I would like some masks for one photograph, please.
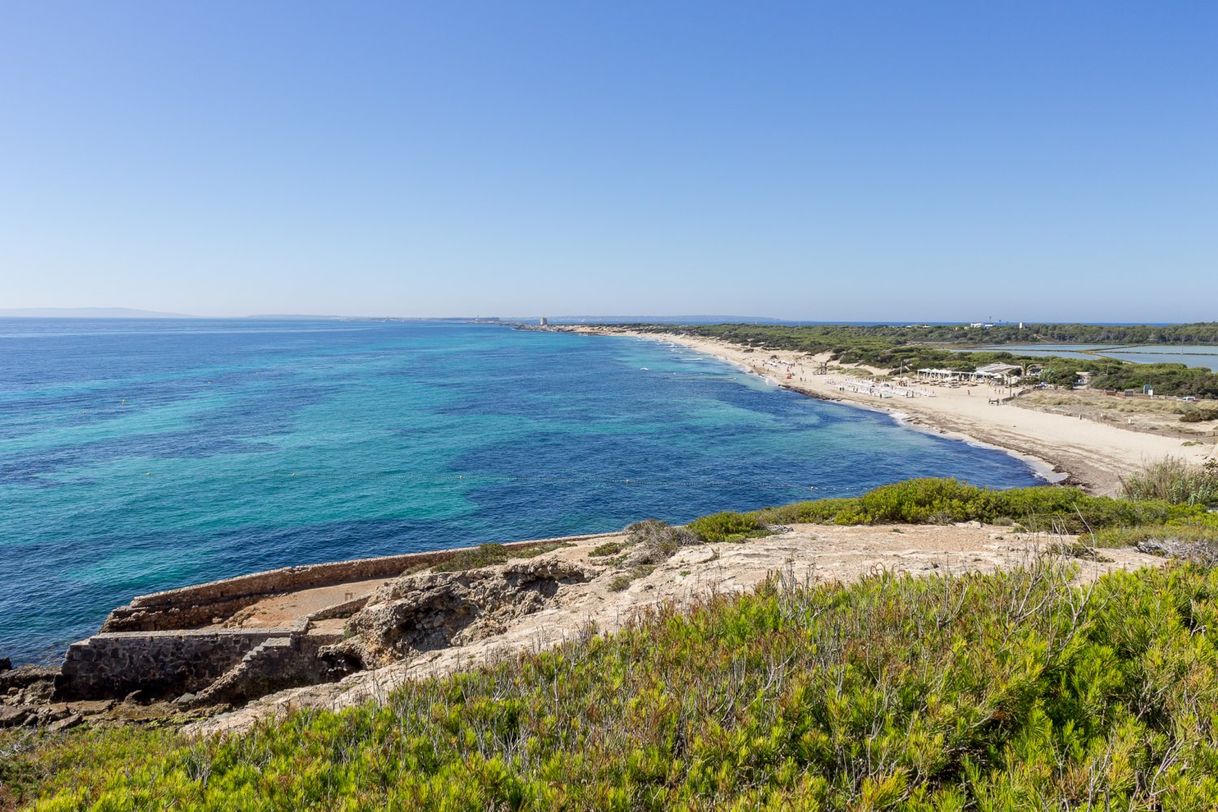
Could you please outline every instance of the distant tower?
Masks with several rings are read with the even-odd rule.
[[[543,316],[539,318],[539,326],[544,327],[548,326],[549,323],[546,317]]]

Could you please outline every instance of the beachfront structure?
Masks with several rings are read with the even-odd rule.
[[[979,377],[1006,382],[1019,378],[1022,372],[1022,368],[1018,365],[999,363],[994,363],[977,368],[975,375]]]
[[[973,371],[956,370],[941,368],[923,368],[916,371],[920,380],[950,383],[1009,383],[1019,378],[1023,368],[1017,365],[996,363],[980,367]]]
[[[945,382],[957,382],[972,374],[963,371],[939,368],[922,368],[916,371],[920,379]]]

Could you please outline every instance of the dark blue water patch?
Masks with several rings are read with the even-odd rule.
[[[335,329],[334,323],[265,323],[240,322],[0,323],[0,436],[11,442],[0,446],[0,549],[10,576],[0,587],[0,653],[22,661],[58,655],[67,643],[94,631],[109,609],[139,594],[280,566],[500,541],[613,530],[647,516],[682,522],[703,513],[853,493],[908,476],[947,475],[998,488],[1035,482],[1025,465],[1005,455],[905,429],[883,415],[816,401],[760,384],[717,362],[643,341],[515,331],[489,325],[370,323]]]

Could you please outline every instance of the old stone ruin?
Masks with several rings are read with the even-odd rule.
[[[279,690],[334,681],[359,670],[497,633],[512,620],[546,606],[565,585],[589,581],[598,571],[552,558],[518,558],[494,567],[436,573],[431,568],[465,551],[448,550],[279,569],[139,597],[112,611],[96,635],[71,645],[60,668],[25,666],[13,670],[0,660],[0,726],[33,725],[64,728],[89,718],[137,721],[152,718],[196,718],[235,707]],[[518,552],[555,540],[502,545]]]

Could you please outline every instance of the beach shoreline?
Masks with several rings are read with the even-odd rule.
[[[1119,493],[1122,479],[1147,464],[1172,456],[1197,464],[1215,458],[1216,447],[1212,442],[1190,445],[1179,439],[1012,405],[1004,398],[1005,389],[980,385],[971,387],[922,389],[927,394],[893,398],[860,374],[876,376],[881,370],[832,363],[827,353],[813,356],[791,351],[747,348],[716,339],[690,336],[671,332],[651,332],[583,325],[551,328],[579,334],[628,337],[675,345],[707,355],[775,385],[806,396],[885,413],[907,427],[1007,453],[1022,461],[1047,482],[1079,485],[1096,494],[1111,495]]]

